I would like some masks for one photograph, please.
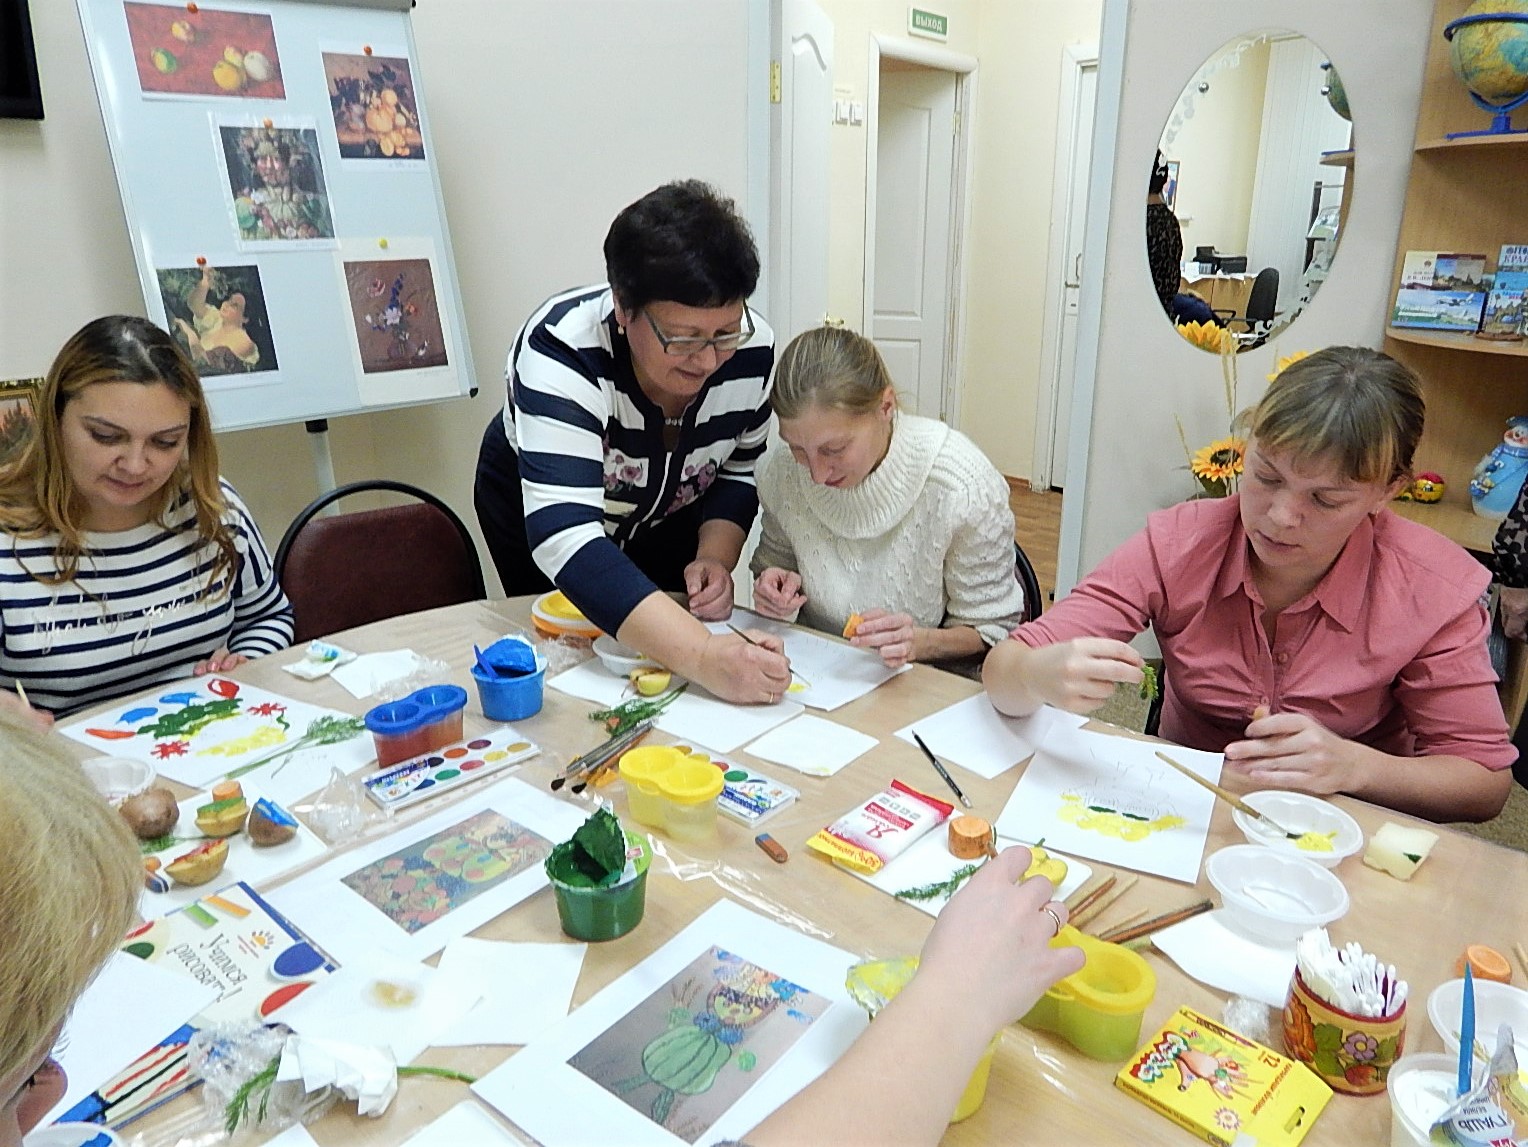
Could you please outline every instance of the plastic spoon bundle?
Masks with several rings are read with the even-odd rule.
[[[1332,944],[1325,928],[1311,930],[1300,937],[1296,945],[1297,969],[1306,986],[1332,1006],[1354,1015],[1377,1018],[1391,1016],[1405,1003],[1408,990],[1406,981],[1399,979],[1394,964],[1386,965],[1355,942],[1349,942],[1339,949]]]

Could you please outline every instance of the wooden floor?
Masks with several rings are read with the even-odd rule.
[[[1055,589],[1062,497],[1061,493],[1049,491],[1037,492],[1010,481],[1010,503],[1015,519],[1015,538],[1033,564],[1048,605]]]

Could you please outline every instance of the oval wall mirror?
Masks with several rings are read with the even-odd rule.
[[[1308,38],[1289,31],[1265,30],[1238,37],[1217,50],[1186,84],[1161,135],[1148,186],[1147,245],[1153,281],[1164,312],[1193,343],[1215,352],[1226,339],[1240,352],[1281,334],[1311,300],[1328,274],[1340,240],[1353,187],[1353,155],[1346,93],[1328,57]]]

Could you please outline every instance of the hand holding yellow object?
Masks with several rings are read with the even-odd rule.
[[[1031,861],[1024,873],[1024,880],[1036,876],[1042,876],[1049,880],[1054,887],[1059,887],[1064,880],[1068,870],[1066,862],[1058,857],[1050,856],[1044,848],[1037,844],[1031,847]]]

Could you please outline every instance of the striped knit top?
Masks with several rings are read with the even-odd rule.
[[[286,648],[293,638],[293,610],[275,578],[269,553],[252,516],[232,488],[224,481],[225,521],[232,533],[238,556],[229,593],[225,580],[204,597],[207,579],[217,557],[217,547],[198,541],[192,497],[187,492],[167,512],[165,525],[153,522],[126,531],[88,534],[74,579],[52,586],[32,575],[53,573],[56,538],[18,539],[0,543],[0,687],[12,690],[19,679],[31,703],[58,716],[192,675],[194,666],[222,647],[250,657]]]
[[[655,584],[621,553],[621,546],[653,524],[698,500],[703,521],[726,519],[749,531],[758,506],[753,469],[765,446],[770,416],[769,377],[773,362],[773,333],[761,316],[752,313],[756,334],[713,373],[683,415],[674,450],[664,444],[664,413],[638,386],[625,334],[619,331],[608,284],[568,291],[550,299],[528,319],[514,341],[506,367],[505,434],[518,459],[524,499],[527,538],[537,565],[602,629],[613,635],[636,605],[656,590]]]

